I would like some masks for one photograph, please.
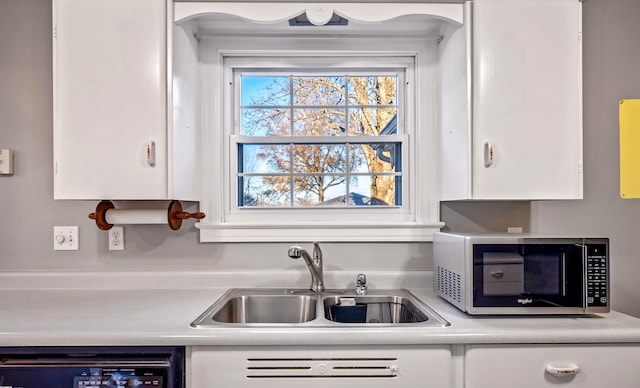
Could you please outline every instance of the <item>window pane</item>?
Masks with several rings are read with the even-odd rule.
[[[320,106],[345,105],[345,98],[344,94],[345,88],[345,78],[340,76],[321,76],[305,77],[295,76],[293,79],[293,101],[294,105],[315,105]]]
[[[238,200],[239,206],[252,207],[290,207],[290,180],[289,176],[245,176],[239,178],[239,186],[243,189]]]
[[[383,135],[392,135],[397,133],[397,122],[396,118],[397,108],[357,108],[349,111],[349,135],[370,135],[374,136]]]
[[[236,112],[240,114],[240,134],[247,136],[261,136],[269,139],[257,139],[254,144],[238,144],[238,169],[236,177],[238,184],[238,206],[243,207],[340,207],[401,206],[402,174],[402,142],[388,143],[374,137],[404,133],[397,126],[397,114],[398,76],[362,76],[281,74],[277,76],[241,75],[241,104]],[[372,136],[354,139],[358,144],[350,142],[351,138],[344,135],[354,136],[363,135]],[[314,140],[309,144],[309,137],[333,137]]]
[[[241,106],[283,106],[290,105],[290,78],[285,76],[263,76],[241,75]]]
[[[397,76],[364,76],[362,77],[349,77],[349,104],[354,105],[393,105],[397,104]]]
[[[290,134],[291,123],[289,109],[283,108],[270,109],[266,108],[243,108],[241,111],[241,134],[249,136],[264,136],[271,135],[286,136]]]
[[[351,171],[355,173],[390,173],[401,172],[401,143],[371,143],[369,144],[354,144],[350,145],[350,154],[354,160],[351,166]]]
[[[346,145],[342,144],[299,144],[294,146],[293,164],[294,172],[299,173],[318,173],[322,174],[331,173],[345,173],[346,160]]]
[[[343,135],[346,127],[345,118],[345,109],[333,109],[321,108],[319,109],[294,109],[294,136],[330,136]]]
[[[396,191],[396,187],[401,187],[401,177],[384,175],[366,175],[364,176],[352,176],[350,180],[350,188],[351,192],[350,197],[353,206],[386,206],[401,205],[400,195]]]
[[[240,144],[238,147],[238,173],[288,173],[291,167],[290,156],[290,151],[291,147],[288,145],[272,144]]]
[[[294,206],[344,206],[344,200],[346,192],[346,180],[345,176],[327,176],[317,175],[315,176],[304,176],[295,178],[294,199]]]

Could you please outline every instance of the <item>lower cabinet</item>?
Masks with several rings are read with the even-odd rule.
[[[189,388],[240,387],[281,388],[347,387],[351,388],[359,386],[373,388],[412,387],[447,388],[453,386],[452,360],[450,346],[421,347],[405,346],[381,347],[351,346],[291,347],[203,347],[191,347],[189,374],[187,379]]]
[[[277,388],[335,388],[361,386],[376,388],[408,387],[415,388],[522,388],[569,387],[592,388],[598,387],[635,388],[640,386],[640,344],[584,344],[550,345],[510,344],[506,345],[378,346],[198,346],[188,349],[187,388],[248,387]]]
[[[640,344],[622,345],[576,345],[471,345],[466,347],[464,388],[525,388],[564,387],[597,388],[606,387],[627,388],[640,387]]]

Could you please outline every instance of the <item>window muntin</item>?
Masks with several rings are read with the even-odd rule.
[[[407,142],[404,128],[398,125],[398,114],[404,111],[401,105],[405,75],[404,70],[332,73],[268,72],[259,70],[236,70],[234,78],[239,85],[237,99],[239,122],[238,135],[232,137],[237,149],[236,190],[237,208],[303,208],[316,207],[327,208],[360,207],[402,207],[403,177],[402,151]]]

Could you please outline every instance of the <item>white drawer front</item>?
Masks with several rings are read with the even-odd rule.
[[[431,388],[443,388],[452,387],[451,353],[449,347],[437,347],[423,348],[413,347],[391,348],[318,347],[313,348],[277,347],[248,348],[238,347],[194,347],[191,353],[190,388],[240,387],[281,388],[361,387],[386,388],[394,387]]]
[[[637,363],[640,358],[640,345],[514,345],[488,346],[475,345],[466,347],[465,366],[465,388],[525,388],[564,387],[597,388],[606,387],[627,388],[640,387],[640,368]]]

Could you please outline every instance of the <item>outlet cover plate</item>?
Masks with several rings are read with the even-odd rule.
[[[53,245],[53,250],[79,250],[79,230],[78,226],[54,226]]]
[[[124,226],[113,226],[109,231],[108,235],[109,241],[109,250],[124,251]]]

